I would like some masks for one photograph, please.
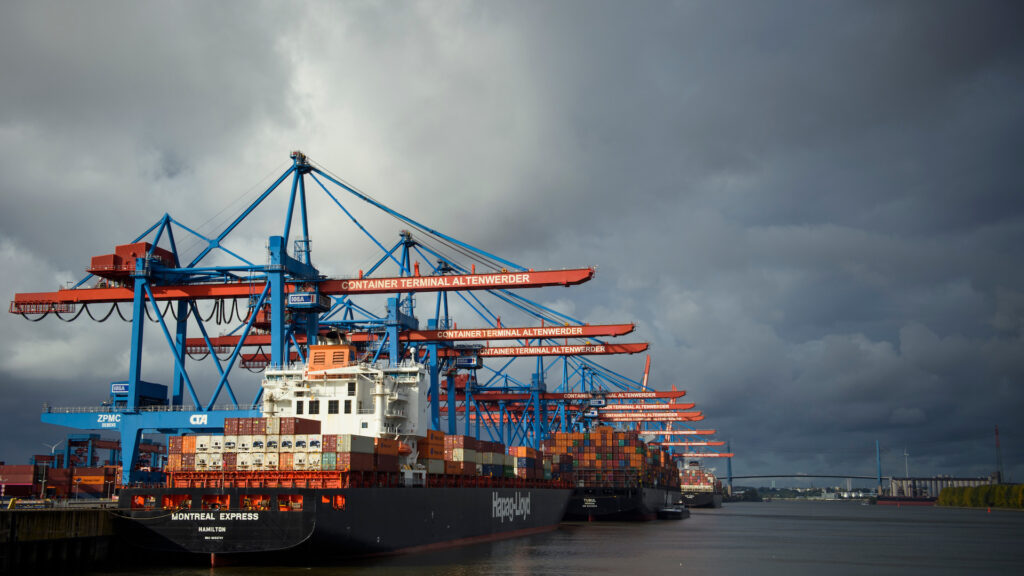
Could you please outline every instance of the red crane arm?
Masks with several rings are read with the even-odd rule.
[[[668,437],[675,436],[704,435],[713,435],[717,433],[717,430],[668,430],[666,431],[647,431],[640,434],[644,436],[664,436]]]
[[[499,328],[408,331],[400,333],[400,339],[404,341],[453,341],[476,340],[529,339],[546,338],[581,338],[599,336],[617,336],[631,333],[635,328],[635,324],[614,324],[612,325],[583,325]],[[351,333],[347,336],[355,342],[373,341],[379,337],[375,334],[367,333]]]
[[[559,285],[568,286],[591,280],[596,272],[593,268],[554,271],[535,271],[508,273],[437,276],[420,276],[389,278],[331,279],[319,282],[319,293],[327,295],[370,294],[384,293],[527,288]],[[62,289],[55,292],[17,293],[8,310],[13,313],[35,313],[59,310],[60,304],[129,302],[133,300],[133,290],[128,287]],[[247,298],[252,294],[262,292],[266,283],[233,282],[222,283],[161,286],[151,287],[156,300]],[[297,292],[296,285],[286,284],[285,293]]]
[[[598,355],[621,354],[631,354],[645,351],[650,346],[646,343],[630,343],[626,344],[594,344],[582,345],[548,346],[502,347],[488,347],[480,349],[477,354],[482,357],[507,357],[530,356],[573,355]]]
[[[695,403],[674,403],[668,404],[661,403],[657,404],[610,404],[599,408],[600,412],[611,411],[654,411],[677,410],[689,410],[695,408]]]
[[[608,325],[550,326],[538,327],[471,329],[421,331],[407,331],[400,333],[400,340],[416,342],[423,341],[490,340],[529,338],[545,338],[611,336],[627,334],[635,329],[635,324],[615,324]],[[238,343],[240,335],[212,337],[210,342],[216,347],[234,347]],[[271,343],[270,336],[265,334],[250,334],[245,341],[245,346],[267,345]],[[374,342],[380,337],[373,333],[348,333],[347,338],[353,342]],[[206,351],[205,339],[200,338],[190,338],[186,340],[186,347],[193,352]],[[305,335],[296,334],[296,340],[299,345],[306,343]]]

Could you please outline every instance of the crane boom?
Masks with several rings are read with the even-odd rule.
[[[593,279],[595,268],[509,273],[350,279],[331,279],[318,281],[318,293],[325,295],[341,295],[471,290],[506,289],[575,285]],[[132,302],[134,295],[132,287],[62,289],[55,292],[17,293],[8,310],[12,313],[36,313],[62,310],[61,305],[75,304]],[[266,287],[264,282],[230,282],[226,283],[202,283],[183,285],[151,286],[155,300],[185,300],[247,298],[254,293],[258,294]],[[300,291],[295,284],[285,284],[284,294]]]
[[[519,339],[575,337],[614,336],[626,334],[634,330],[635,324],[617,324],[613,325],[593,325],[468,329],[446,330],[416,330],[400,332],[399,339],[404,342],[419,342],[442,341]],[[235,347],[241,338],[237,335],[210,337],[211,344],[215,347]],[[269,334],[249,334],[244,341],[246,346],[266,346],[272,342]],[[347,333],[347,338],[353,342],[372,342],[381,337],[377,334],[367,332]],[[209,350],[203,338],[188,338],[185,343],[191,353],[197,353]],[[305,344],[307,339],[303,333],[295,335],[297,344]]]

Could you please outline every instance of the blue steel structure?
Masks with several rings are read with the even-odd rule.
[[[473,349],[440,340],[417,345],[400,342],[401,331],[418,329],[413,292],[400,292],[386,299],[386,313],[378,316],[353,301],[350,294],[325,294],[321,288],[328,281],[311,262],[306,194],[307,176],[384,254],[362,277],[370,277],[389,261],[397,266],[400,277],[419,276],[418,258],[430,263],[430,275],[476,275],[476,264],[502,273],[533,271],[434,230],[386,206],[313,164],[302,153],[294,152],[291,166],[234,220],[215,236],[207,237],[166,215],[132,242],[147,242],[147,252],[133,261],[126,285],[131,287],[131,331],[128,379],[111,385],[111,402],[94,409],[46,408],[42,421],[76,429],[117,431],[121,436],[123,483],[135,481],[139,439],[144,432],[173,434],[221,431],[226,418],[260,415],[261,391],[250,400],[239,401],[230,382],[233,367],[244,364],[242,350],[257,323],[264,323],[270,336],[269,365],[280,366],[304,357],[304,345],[315,344],[321,330],[366,331],[379,334],[376,348],[369,351],[374,361],[385,357],[392,362],[414,355],[429,367],[432,428],[457,433],[461,408],[465,434],[536,447],[552,430],[581,430],[591,425],[583,410],[569,410],[574,398],[546,399],[547,393],[641,391],[641,383],[609,369],[584,356],[535,357],[529,380],[512,372],[513,358],[492,368],[473,354]],[[268,239],[267,262],[253,263],[225,246],[228,235],[290,177],[291,183],[283,233]],[[358,221],[325,184],[333,184],[418,231],[420,238],[403,229],[398,242],[388,249]],[[144,379],[142,354],[147,318],[158,325],[174,365],[171,387]],[[191,324],[200,332],[218,375],[212,394],[201,400],[187,364],[192,357],[185,343]],[[237,297],[239,286],[248,287],[248,312],[230,333],[240,337],[224,359],[217,355],[207,324],[214,318],[233,317],[238,310],[228,309],[225,298]],[[583,322],[499,286],[479,291],[491,295],[502,304],[549,325]],[[81,304],[76,319],[89,304],[71,299],[95,276],[90,274],[62,296],[62,302],[34,305],[12,302],[11,313],[63,316]],[[453,292],[490,327],[501,326],[500,314],[472,291]],[[439,287],[429,330],[453,327],[447,289]],[[188,261],[179,250],[175,231],[200,240],[204,247]],[[499,419],[486,418],[485,396],[495,393],[518,395],[498,402]],[[301,235],[294,239],[294,256],[287,253],[296,208]],[[173,256],[173,263],[162,260],[154,254],[162,242]],[[209,264],[213,253],[231,259],[231,265]],[[204,317],[197,302],[213,299],[213,309]],[[552,339],[519,342],[523,346],[558,343]],[[110,297],[111,309],[121,315],[118,297]],[[460,371],[465,384],[461,395],[457,388]],[[442,403],[447,410],[447,422],[441,422]],[[472,261],[468,268],[458,257]]]

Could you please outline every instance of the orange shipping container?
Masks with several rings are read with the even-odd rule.
[[[182,453],[187,454],[194,454],[196,451],[196,436],[182,436]]]

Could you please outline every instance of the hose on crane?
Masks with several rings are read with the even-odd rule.
[[[103,318],[98,320],[93,316],[92,312],[88,309],[88,305],[83,305],[90,319],[94,321],[102,323],[106,321],[112,315],[117,304],[116,303],[112,303],[111,307]]]

